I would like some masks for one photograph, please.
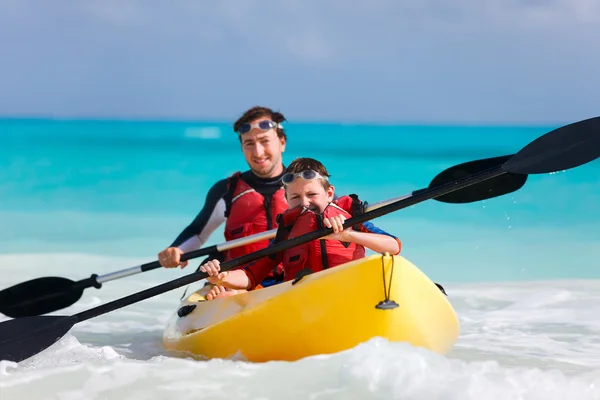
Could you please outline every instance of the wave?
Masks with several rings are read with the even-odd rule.
[[[510,398],[550,400],[570,398],[586,400],[599,399],[600,387],[600,326],[596,317],[600,312],[600,280],[555,280],[551,281],[480,283],[443,283],[450,301],[460,318],[461,334],[454,350],[443,356],[402,343],[392,343],[377,337],[352,349],[337,354],[316,356],[295,362],[275,362],[256,364],[230,360],[195,361],[166,351],[161,344],[162,329],[177,307],[183,287],[78,324],[62,339],[46,351],[20,364],[1,362],[0,367],[0,390],[3,398],[46,399],[49,393],[61,398],[161,398],[180,395],[182,391],[212,398],[247,396],[251,397],[337,399],[389,398],[450,399],[503,399]],[[148,261],[145,257],[113,257],[89,254],[64,253],[60,254],[20,254],[0,255],[3,273],[0,277],[0,289],[31,278],[50,275],[79,279],[94,273],[102,274]],[[175,269],[162,269],[105,283],[101,289],[86,289],[82,298],[75,305],[52,314],[70,315],[176,278],[190,271]]]
[[[553,368],[518,366],[505,366],[494,360],[478,361],[466,361],[445,357],[401,343],[391,343],[377,338],[342,353],[307,358],[293,363],[277,362],[254,364],[228,360],[214,360],[202,362],[159,355],[147,360],[138,360],[127,357],[118,357],[108,348],[90,348],[69,337],[53,354],[49,354],[28,366],[16,368],[7,365],[0,387],[7,398],[39,399],[52,393],[61,398],[95,398],[110,399],[133,398],[157,399],[193,393],[203,398],[260,398],[347,399],[386,399],[395,398],[418,399],[478,400],[483,399],[563,400],[569,398],[581,400],[597,400],[600,381],[597,371],[566,372]]]

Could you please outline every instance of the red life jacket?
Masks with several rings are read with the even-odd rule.
[[[237,172],[230,177],[228,182],[229,188],[229,199],[226,195],[226,220],[224,234],[226,241],[232,240],[263,232],[277,227],[277,216],[289,208],[283,187],[277,190],[272,196],[264,196],[257,192],[240,177],[241,173]],[[268,246],[270,240],[267,239],[224,251],[224,262],[264,248]]]
[[[306,268],[313,272],[317,272],[327,268],[334,267],[347,262],[361,258],[365,256],[365,248],[361,245],[354,243],[331,240],[319,239],[295,247],[284,251],[282,260],[285,281],[294,279],[298,273]],[[348,219],[356,212],[356,204],[350,196],[342,196],[331,203],[320,216],[311,211],[297,208],[286,211],[281,217],[280,224],[283,223],[288,232],[286,239],[290,239],[324,227],[322,218],[328,218],[342,214]]]

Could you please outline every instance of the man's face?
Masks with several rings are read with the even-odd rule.
[[[270,178],[276,176],[283,172],[282,159],[282,154],[285,150],[285,139],[279,138],[275,129],[263,130],[257,127],[253,127],[251,131],[241,135],[241,145],[244,156],[251,170],[258,176],[264,178]],[[264,120],[269,120],[269,117],[262,117],[251,121],[252,125]]]

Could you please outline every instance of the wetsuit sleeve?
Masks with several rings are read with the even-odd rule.
[[[211,234],[226,220],[225,213],[225,202],[223,198],[227,191],[227,179],[223,179],[214,184],[208,192],[205,201],[204,206],[193,221],[181,232],[171,245],[173,247],[179,247],[182,251],[187,252],[199,249],[208,239]]]
[[[372,223],[367,221],[367,222],[360,224],[360,231],[362,232],[371,233],[375,233],[389,236],[395,239],[398,243],[399,247],[399,252],[395,255],[400,254],[400,253],[402,249],[402,244],[400,240],[396,236],[389,233],[376,226]]]
[[[243,269],[247,276],[250,282],[250,289],[253,289],[266,278],[269,273],[275,269],[277,265],[281,262],[281,253],[278,253],[275,258],[268,257],[264,257],[256,261],[249,264]]]

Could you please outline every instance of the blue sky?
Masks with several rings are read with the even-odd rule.
[[[519,122],[526,123],[567,122],[600,115],[600,0],[414,0],[371,0],[367,1],[321,0],[242,0],[194,1],[114,0],[82,1],[0,0],[0,116],[100,117],[232,120],[248,107],[259,104],[282,110],[290,122],[306,121],[449,122]]]

